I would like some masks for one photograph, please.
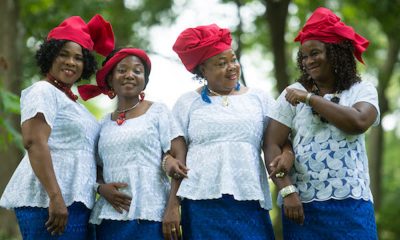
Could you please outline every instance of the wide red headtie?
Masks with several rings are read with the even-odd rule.
[[[135,48],[124,48],[117,52],[114,56],[109,59],[101,69],[97,71],[96,75],[96,79],[97,85],[84,85],[78,86],[78,91],[83,100],[87,100],[91,98],[95,97],[102,93],[107,95],[111,98],[113,98],[109,93],[110,89],[107,84],[106,79],[107,76],[120,61],[128,56],[133,55],[137,57],[143,61],[147,68],[150,74],[151,68],[151,63],[150,59],[144,50]]]
[[[188,71],[193,72],[198,65],[202,63],[209,58],[231,48],[231,43],[232,39],[229,29],[221,28],[215,24],[210,24],[212,25],[200,26],[193,28],[188,28],[183,31],[178,37],[176,41],[173,46],[173,50],[177,53],[182,62]]]
[[[107,56],[114,48],[114,36],[112,28],[110,23],[104,20],[101,15],[97,14],[86,24],[81,17],[77,16],[73,16],[66,19],[58,26],[51,30],[47,36],[47,40],[54,39],[63,40],[67,40],[75,42],[79,44],[90,51],[94,50],[103,56]]]
[[[361,55],[367,48],[369,44],[369,41],[360,35],[355,32],[353,28],[344,24],[339,17],[330,10],[326,8],[320,7],[315,10],[305,24],[302,29],[298,34],[294,41],[300,41],[302,45],[306,40],[318,40],[327,43],[338,43],[342,42],[346,40],[350,40],[354,47],[354,55],[359,62],[364,63]]]

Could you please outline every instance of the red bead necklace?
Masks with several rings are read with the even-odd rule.
[[[78,96],[74,94],[71,90],[71,87],[70,87],[66,84],[60,81],[55,78],[50,74],[47,74],[47,78],[52,85],[53,85],[65,93],[69,98],[75,102],[78,98]]]
[[[132,110],[138,106],[140,102],[139,100],[136,104],[131,107],[127,109],[121,110],[116,110],[116,113],[118,113],[118,117],[117,117],[116,121],[118,125],[122,125],[126,120],[126,113],[131,110]]]

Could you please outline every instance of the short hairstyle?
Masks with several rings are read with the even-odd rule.
[[[331,43],[324,43],[325,45],[327,58],[332,68],[335,79],[337,84],[336,87],[336,91],[341,92],[348,89],[355,83],[361,81],[361,79],[357,72],[357,67],[354,55],[353,54],[354,49],[353,44],[347,40],[337,44]],[[308,75],[304,66],[302,62],[302,54],[299,49],[297,56],[297,66],[301,73],[301,76],[296,80],[299,82],[310,92],[314,84],[312,78]]]
[[[58,55],[65,43],[70,40],[64,40],[50,39],[49,41],[45,40],[41,45],[35,56],[37,64],[40,68],[41,74],[45,75],[49,72],[55,59]],[[92,74],[94,74],[97,69],[97,63],[94,57],[90,51],[82,47],[83,63],[83,71],[81,77],[77,80],[84,79],[89,79]]]

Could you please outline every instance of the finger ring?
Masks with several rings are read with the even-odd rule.
[[[280,172],[275,175],[276,178],[280,178],[284,177],[285,173],[284,172]]]
[[[181,176],[180,174],[176,173],[174,173],[173,176],[175,179],[179,179]]]
[[[176,231],[176,228],[172,228],[171,231],[174,232]]]

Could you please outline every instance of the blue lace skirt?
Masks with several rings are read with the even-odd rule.
[[[377,240],[377,234],[373,204],[369,201],[350,199],[342,200],[329,200],[320,202],[316,201],[308,203],[303,203],[303,207],[305,216],[305,220],[302,226],[286,218],[282,211],[283,219],[283,234],[285,240],[349,240],[354,239],[373,240]]]
[[[201,239],[217,239],[221,240],[230,239],[238,240],[251,239],[274,239],[274,235],[270,218],[269,213],[270,212],[260,207],[259,201],[235,201],[232,195],[223,195],[221,199],[197,200],[184,199],[181,204],[183,238],[192,240]]]
[[[96,239],[101,240],[129,240],[133,239],[138,240],[154,240],[163,239],[162,228],[162,223],[153,221],[141,220],[124,221],[120,221],[104,219],[100,225],[96,225]]]
[[[15,212],[18,222],[21,233],[24,240],[53,239],[65,239],[84,240],[90,238],[90,234],[91,234],[88,222],[89,221],[90,211],[83,203],[78,202],[74,202],[71,206],[67,207],[68,211],[68,222],[64,232],[62,235],[57,235],[53,236],[46,230],[45,223],[48,219],[48,208],[32,207],[23,207],[15,208]]]

